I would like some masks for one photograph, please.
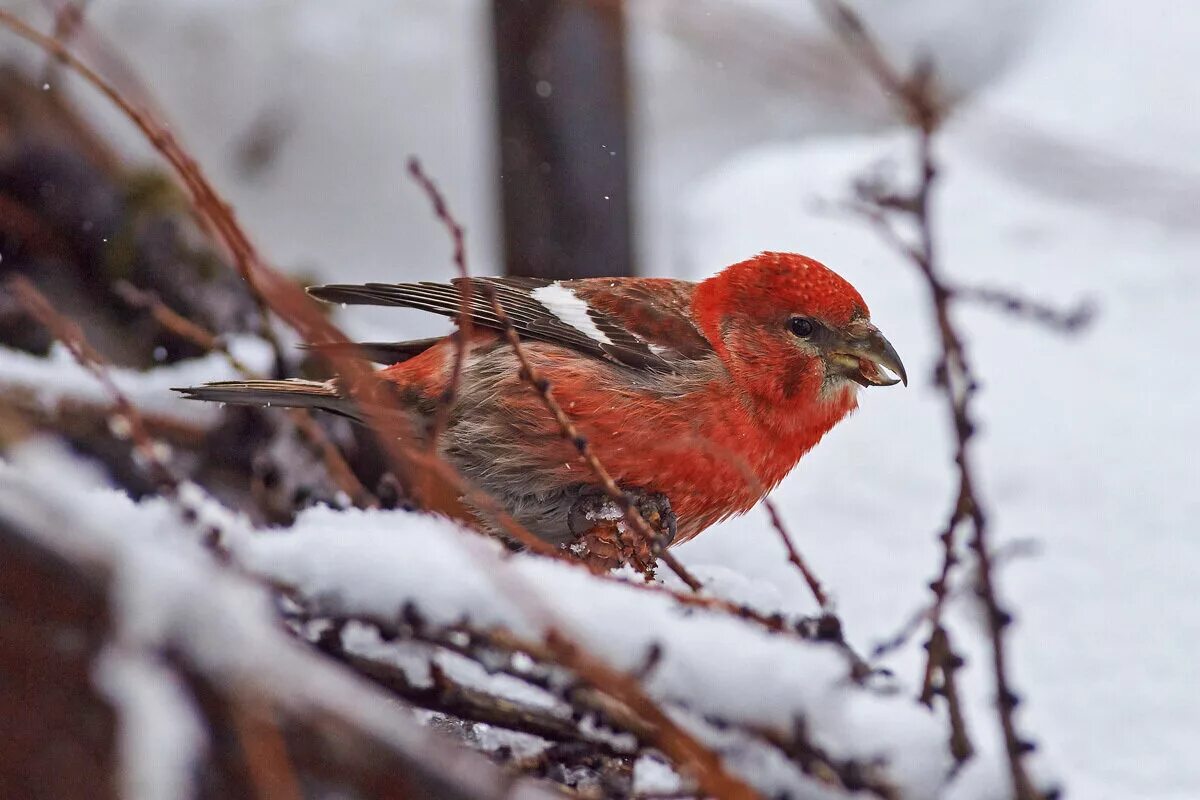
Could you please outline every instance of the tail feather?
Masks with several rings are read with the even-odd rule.
[[[315,408],[352,417],[357,417],[349,400],[341,393],[333,382],[320,382],[296,379],[283,380],[256,380],[215,382],[193,387],[176,387],[172,390],[179,392],[187,399],[252,406],[276,406],[292,408]]]

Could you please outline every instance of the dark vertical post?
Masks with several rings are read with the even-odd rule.
[[[633,274],[627,131],[627,94],[623,12],[620,0],[493,0],[497,85],[500,179],[506,270],[509,274],[548,277],[620,276]]]

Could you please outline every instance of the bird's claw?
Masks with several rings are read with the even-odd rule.
[[[644,573],[652,575],[658,552],[672,543],[677,531],[677,520],[667,497],[663,494],[635,489],[624,491],[650,529],[654,539],[648,541],[629,525],[621,505],[599,489],[589,487],[580,492],[569,512],[568,524],[574,540],[565,546],[595,569],[607,571],[627,563]]]

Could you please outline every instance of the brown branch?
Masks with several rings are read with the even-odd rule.
[[[453,245],[453,260],[460,278],[460,305],[456,320],[458,331],[452,338],[455,345],[455,352],[450,378],[436,408],[429,434],[429,448],[436,452],[438,443],[448,424],[461,384],[465,362],[473,343],[473,319],[471,309],[473,289],[468,270],[465,249],[464,230],[453,214],[436,184],[424,172],[420,162],[415,156],[408,160],[409,174],[430,200],[436,217],[448,231]]]
[[[444,649],[475,662],[490,673],[503,673],[555,696],[574,710],[574,719],[592,713],[612,731],[632,735],[639,744],[638,752],[658,748],[656,727],[633,706],[609,693],[607,685],[598,686],[569,677],[573,668],[562,662],[556,649],[549,644],[521,638],[504,628],[480,630],[463,621],[447,629],[425,623],[416,607],[408,606],[396,618],[382,618],[372,615],[323,615],[319,599],[306,600],[301,594],[284,589],[301,611],[296,619],[304,624],[319,621],[332,623],[319,640],[318,647],[340,649],[341,641],[335,632],[351,622],[375,627],[384,642],[413,641]],[[852,760],[839,760],[827,755],[805,738],[803,730],[786,732],[725,720],[712,720],[718,727],[738,730],[784,752],[808,773],[832,785],[853,789],[867,789],[886,798],[891,790],[880,765]],[[484,722],[489,720],[472,715],[498,713],[493,705],[484,700],[482,710],[467,705],[441,707],[435,695],[423,689],[411,701],[428,708]],[[357,655],[351,665],[373,680],[381,674],[388,677],[395,668]],[[651,647],[643,664],[628,676],[639,682],[654,668],[658,651]],[[497,719],[499,725],[522,730],[523,716]],[[386,685],[405,697],[407,680],[400,676],[400,686]],[[530,662],[517,668],[512,657],[519,652]],[[536,734],[558,741],[561,731],[548,731]]]
[[[173,501],[184,520],[190,523],[199,519],[199,511],[185,499],[181,490],[185,483],[184,477],[175,471],[167,460],[170,450],[151,436],[148,425],[140,411],[115,383],[108,371],[109,367],[101,355],[91,347],[77,325],[60,314],[27,278],[15,275],[8,283],[18,300],[31,316],[50,331],[68,350],[77,363],[93,375],[109,394],[117,411],[109,420],[109,427],[116,438],[131,441],[136,455],[135,464],[148,472],[162,494]],[[214,528],[204,532],[204,543],[220,561],[228,561],[229,554],[222,540],[222,531]]]
[[[268,703],[260,698],[248,698],[242,703],[233,705],[230,710],[231,726],[240,745],[249,778],[257,797],[284,800],[299,800],[304,796],[290,758],[283,732]]]
[[[949,748],[952,755],[960,765],[973,755],[974,749],[968,734],[954,674],[963,666],[963,659],[953,652],[947,631],[940,623],[934,627],[928,642],[930,654],[927,664],[932,665],[936,664],[941,677],[941,684],[936,690],[946,699],[950,728]],[[929,698],[922,697],[922,702],[932,706],[932,691]],[[926,681],[932,686],[932,676],[926,675]]]
[[[32,28],[10,12],[0,9],[0,22],[21,37],[41,47],[103,94],[131,120],[173,167],[194,199],[196,208],[211,225],[227,248],[243,278],[252,289],[252,295],[260,314],[260,334],[271,346],[279,364],[284,362],[283,348],[272,326],[267,294],[257,280],[265,266],[253,245],[237,223],[232,211],[211,186],[197,164],[183,148],[168,127],[158,122],[151,111],[134,105],[111,83],[76,57],[63,43]]]
[[[777,508],[770,498],[764,497],[762,502],[769,515],[772,526],[779,535],[787,551],[788,559],[800,572],[817,602],[823,610],[828,608],[829,600],[818,578],[796,548],[784,524]]]
[[[638,738],[666,755],[682,770],[694,776],[700,788],[711,796],[725,798],[759,798],[758,793],[725,770],[717,754],[674,721],[643,689],[636,676],[613,668],[599,658],[592,655],[566,635],[564,628],[555,618],[552,608],[542,601],[535,589],[510,572],[493,570],[485,573],[533,619],[540,620],[546,626],[543,642],[527,640],[501,628],[473,633],[478,639],[564,668],[575,674],[581,682],[619,705],[605,705],[605,716],[622,715],[621,706],[634,716],[625,720],[642,732]],[[393,620],[369,615],[339,618],[366,622],[377,627],[386,638],[392,638],[404,629],[416,630],[425,626],[416,608],[408,605]],[[281,586],[310,618],[321,616],[319,599],[306,597],[294,588]],[[468,556],[477,557],[474,549],[468,549]]]
[[[821,615],[814,620],[805,620],[815,623],[809,633],[809,637],[839,645],[849,660],[851,667],[851,676],[857,681],[871,674],[871,667],[846,643],[840,618],[830,610],[828,597],[820,581],[796,548],[777,508],[767,495],[767,489],[741,454],[698,436],[693,436],[691,440],[694,446],[707,452],[718,454],[737,469],[750,489],[763,497],[762,503],[769,516],[772,526],[779,535],[786,549],[789,561],[797,567],[821,609]]]
[[[584,734],[570,717],[557,714],[550,710],[501,698],[456,682],[439,670],[435,680],[428,687],[413,683],[401,667],[346,651],[339,635],[344,623],[339,622],[318,640],[317,645],[323,652],[397,696],[419,707],[468,721],[482,723],[536,736],[553,741],[585,743],[611,755],[629,755],[614,748],[611,743],[595,739]],[[450,645],[446,642],[439,642],[444,648]],[[469,658],[472,654],[462,653]]]
[[[693,776],[702,792],[728,800],[758,798],[759,794],[748,785],[725,770],[717,754],[672,720],[644,691],[635,677],[612,668],[555,630],[550,630],[545,637],[545,644],[556,662],[571,669],[585,682],[627,706],[648,723],[652,736],[653,745],[666,755],[683,771]]]
[[[1096,315],[1096,309],[1091,303],[1084,301],[1069,309],[1060,309],[1033,298],[1025,297],[1009,290],[987,287],[958,286],[949,288],[950,298],[989,305],[1011,315],[1026,319],[1065,334],[1077,333],[1089,325]]]
[[[553,613],[546,604],[536,602],[536,593],[531,587],[520,583],[510,574],[492,571],[491,577],[517,601],[523,604],[527,613],[548,622],[541,644],[523,641],[509,633],[507,641],[512,648],[528,653],[540,653],[544,660],[569,669],[584,683],[622,705],[643,722],[645,742],[664,753],[683,771],[692,775],[702,790],[715,797],[739,799],[760,797],[751,787],[725,770],[717,753],[675,722],[643,688],[636,675],[615,669],[577,644],[554,619]]]
[[[132,443],[136,453],[150,473],[152,478],[167,493],[175,493],[183,480],[165,461],[164,446],[154,440],[139,410],[113,381],[104,358],[89,344],[77,325],[57,312],[44,295],[24,276],[17,275],[10,278],[7,285],[26,312],[64,345],[77,363],[91,374],[104,388],[112,400],[117,413],[110,417],[110,427],[119,438],[128,438]]]
[[[74,37],[83,24],[89,0],[81,0],[74,2],[68,0],[60,5],[57,9],[53,9],[54,17],[53,38],[64,44],[69,43]],[[52,58],[47,60],[42,73],[43,84],[47,84],[55,78],[55,72],[56,60]],[[53,3],[45,3],[52,7]]]
[[[103,94],[131,120],[173,167],[193,198],[197,209],[211,225],[227,248],[243,278],[252,289],[252,295],[260,313],[260,334],[271,345],[277,361],[282,364],[284,359],[282,346],[271,324],[267,294],[259,281],[265,266],[254,247],[235,220],[232,210],[213,189],[194,160],[187,153],[167,126],[160,124],[147,109],[139,108],[128,101],[116,87],[76,57],[63,43],[32,28],[7,10],[0,10],[0,23],[28,41],[41,47]]]
[[[128,306],[148,312],[161,327],[194,344],[205,352],[219,352],[233,368],[242,375],[249,376],[254,374],[249,367],[235,357],[218,337],[200,325],[193,322],[165,304],[156,293],[138,288],[124,279],[120,279],[112,286],[115,292]]]
[[[912,126],[927,133],[937,129],[946,112],[935,96],[932,84],[932,72],[927,64],[918,65],[911,77],[904,78],[896,72],[873,37],[857,14],[841,0],[814,0],[818,10],[841,41],[884,91],[902,116]]]
[[[1014,711],[1017,701],[1008,676],[1005,632],[1013,616],[1001,606],[995,584],[987,518],[976,491],[971,458],[971,443],[976,429],[973,400],[979,386],[949,308],[954,294],[938,270],[932,225],[931,195],[938,173],[933,152],[933,139],[943,115],[934,95],[932,71],[928,62],[921,63],[909,80],[899,77],[855,13],[839,0],[816,0],[837,34],[891,96],[917,134],[919,181],[912,194],[879,192],[866,185],[859,185],[859,201],[875,209],[869,218],[913,264],[925,281],[932,300],[941,349],[935,375],[955,434],[954,456],[959,482],[955,504],[942,536],[943,563],[940,576],[930,585],[935,593],[924,696],[936,669],[945,677],[957,667],[940,622],[949,576],[957,561],[954,533],[965,527],[978,563],[976,590],[986,607],[998,720],[1003,734],[1013,795],[1018,800],[1039,800],[1046,795],[1034,786],[1023,757],[1034,747],[1017,732]],[[917,243],[910,245],[897,238],[888,215],[906,216],[917,228]],[[965,738],[961,716],[952,710],[952,727]],[[963,754],[969,751],[969,742],[958,741],[955,745]]]
[[[37,387],[15,384],[10,386],[0,386],[0,402],[19,414],[34,427],[51,429],[69,436],[80,430],[106,428],[111,434],[111,420],[122,412],[116,403],[64,396],[49,402],[40,398]],[[198,448],[210,434],[208,428],[162,414],[141,411],[142,420],[152,438],[177,446]]]
[[[721,446],[703,437],[692,435],[691,440],[694,446],[711,453],[716,453],[737,469],[748,487],[763,498],[761,502],[767,512],[773,528],[778,533],[787,552],[788,559],[800,572],[822,611],[828,616],[829,599],[820,581],[796,548],[776,505],[769,499],[767,488],[751,468],[745,457],[729,448]]]
[[[546,659],[573,671],[580,680],[624,705],[649,725],[648,741],[671,759],[682,770],[692,775],[701,789],[716,797],[740,800],[760,797],[751,787],[725,770],[717,753],[675,722],[643,689],[636,675],[617,670],[582,647],[568,635],[566,628],[556,618],[552,606],[544,601],[535,588],[510,571],[493,569],[485,574],[533,620],[541,621],[544,631],[541,647],[550,657]],[[466,552],[485,569],[489,566],[472,547]],[[525,652],[537,652],[536,644],[517,644]],[[493,305],[498,306],[493,293]]]

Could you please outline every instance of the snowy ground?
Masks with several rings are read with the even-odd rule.
[[[1020,614],[1012,651],[1017,686],[1029,697],[1020,719],[1046,748],[1042,765],[1078,797],[1180,799],[1200,794],[1200,763],[1192,756],[1200,715],[1193,668],[1200,616],[1191,585],[1200,551],[1194,532],[1200,506],[1192,447],[1200,438],[1193,402],[1200,385],[1187,348],[1198,340],[1200,165],[1200,116],[1194,111],[1200,8],[1180,3],[1131,8],[1123,3],[1062,0],[1025,19],[1020,2],[986,15],[987,24],[940,18],[931,48],[976,41],[981,64],[966,85],[975,96],[944,137],[937,231],[946,269],[965,281],[1016,288],[1064,303],[1093,298],[1102,314],[1085,336],[1065,339],[983,309],[962,315],[985,387],[979,465],[997,533],[1006,540],[1033,539],[1038,552],[1005,564],[1002,587]],[[311,3],[283,11],[279,3],[106,1],[95,4],[94,17],[138,66],[268,251],[280,261],[340,281],[447,275],[449,247],[401,168],[409,153],[421,154],[468,225],[475,271],[489,272],[495,259],[483,4],[478,2],[354,2],[348,15]],[[675,102],[676,111],[640,120],[644,251],[655,273],[699,277],[761,249],[795,249],[829,263],[857,284],[916,379],[910,389],[869,392],[858,415],[832,433],[775,493],[806,554],[836,596],[850,636],[865,647],[889,634],[924,602],[938,556],[933,535],[951,502],[945,418],[927,379],[934,349],[924,299],[912,272],[856,221],[815,209],[814,200],[842,198],[851,177],[888,154],[904,154],[904,139],[879,131],[880,115],[818,96],[796,105],[788,85],[739,98],[736,74],[712,94],[696,91],[710,76],[669,49],[689,44],[639,30],[640,85]],[[680,549],[681,557],[715,579],[750,578],[761,601],[810,611],[810,599],[757,512],[711,531]],[[236,144],[263,114],[285,113],[296,123],[275,164],[253,181],[237,168]],[[370,315],[356,310],[343,319],[361,334],[403,336],[427,330],[414,314]],[[969,723],[978,739],[991,732],[984,664],[971,662]],[[967,638],[979,628],[971,607],[962,605],[954,622]],[[893,660],[897,671],[911,675],[920,655],[914,646]],[[712,111],[708,124],[697,128],[691,96],[703,96]],[[915,38],[892,17],[897,47]],[[969,72],[971,48],[957,48],[955,63]],[[936,4],[911,2],[918,19]]]

